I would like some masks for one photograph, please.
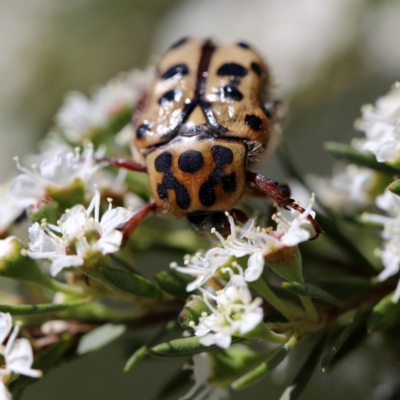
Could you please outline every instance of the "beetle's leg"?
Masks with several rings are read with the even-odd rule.
[[[300,206],[291,198],[287,196],[285,188],[281,188],[278,183],[267,178],[259,174],[248,171],[246,171],[246,181],[253,183],[257,187],[265,194],[271,198],[281,207],[287,209],[291,208],[301,213],[305,213],[305,209]],[[316,231],[316,235],[309,240],[317,239],[322,230],[316,220],[310,215],[308,215],[307,218],[311,223]]]
[[[100,158],[96,160],[99,162],[105,162],[114,167],[127,169],[133,171],[146,173],[148,169],[144,166],[131,160],[123,158],[115,157],[111,157],[113,158]]]
[[[129,220],[116,229],[120,230],[123,234],[123,244],[125,244],[129,238],[133,233],[137,227],[149,213],[157,211],[157,207],[153,199],[149,202],[139,207],[134,210],[132,215]]]

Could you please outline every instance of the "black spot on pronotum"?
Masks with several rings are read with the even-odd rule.
[[[166,80],[171,78],[177,75],[181,75],[183,76],[188,74],[189,72],[188,66],[185,64],[178,64],[171,67],[166,71],[165,71],[161,77],[161,79]]]
[[[238,101],[242,100],[243,96],[243,94],[233,85],[227,85],[225,86],[220,88],[220,92],[223,97],[236,101]]]
[[[180,39],[173,43],[170,47],[170,49],[175,49],[182,46],[183,45],[188,41],[188,37],[184,37]]]
[[[255,115],[246,115],[245,119],[245,123],[249,126],[254,130],[259,130],[262,128],[263,124],[261,118]]]
[[[245,42],[238,42],[237,45],[242,48],[249,49],[251,48],[250,45]]]
[[[262,68],[260,64],[255,62],[252,62],[251,65],[251,69],[259,76],[261,76],[262,72]]]
[[[202,153],[196,150],[187,150],[179,156],[178,162],[178,166],[181,171],[189,173],[194,173],[200,170],[202,167],[204,163],[204,159]]]
[[[180,208],[185,209],[189,207],[190,203],[190,195],[187,189],[181,184],[179,182],[173,174],[171,170],[172,162],[172,152],[166,151],[158,156],[155,161],[155,167],[158,172],[165,172],[161,183],[157,184],[157,193],[160,198],[165,200],[169,198],[168,189],[171,189],[175,191],[176,203]]]
[[[179,92],[175,89],[174,89],[169,91],[168,91],[161,96],[158,101],[159,106],[160,105],[164,105],[162,104],[170,102],[176,100],[179,94]]]
[[[147,135],[150,130],[150,126],[146,123],[143,123],[137,128],[136,133],[136,137],[139,139],[141,139]]]
[[[199,191],[199,199],[202,204],[207,207],[213,206],[216,202],[215,185],[222,184],[223,192],[230,193],[235,192],[237,187],[236,180],[236,174],[232,172],[229,176],[222,167],[233,162],[233,153],[229,148],[219,145],[211,146],[211,151],[215,166],[208,178],[207,181],[202,184]]]
[[[220,145],[216,145],[211,147],[212,156],[217,167],[218,166],[219,167],[232,163],[233,159],[233,155],[232,150],[228,148]]]
[[[243,77],[247,75],[248,71],[246,68],[239,64],[235,63],[226,63],[219,67],[217,71],[217,75],[222,76],[228,76]]]
[[[168,151],[166,151],[158,156],[155,161],[155,167],[158,172],[166,172],[170,170],[172,165],[172,153]]]

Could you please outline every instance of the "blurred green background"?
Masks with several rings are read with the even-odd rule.
[[[300,172],[329,173],[332,159],[322,151],[323,141],[330,140],[348,142],[358,134],[353,130],[353,122],[359,115],[360,106],[386,93],[393,82],[399,80],[400,50],[398,43],[400,36],[400,1],[300,0],[184,0],[68,0],[0,0],[0,162],[1,182],[17,174],[11,157],[35,151],[38,142],[51,127],[54,114],[62,103],[65,92],[76,89],[90,94],[90,89],[104,83],[119,72],[136,67],[141,68],[154,62],[172,42],[182,36],[210,36],[223,43],[235,40],[247,41],[257,48],[270,64],[275,78],[275,95],[287,104],[289,111],[283,135]],[[158,389],[182,363],[165,361],[148,362],[127,374],[122,373],[128,343],[124,340],[97,353],[59,368],[26,392],[24,399],[127,399],[152,400]],[[384,400],[390,398],[392,383],[399,381],[400,371],[391,355],[380,350],[381,337],[373,336],[345,361],[340,363],[330,374],[316,373],[302,399],[337,399]],[[232,399],[276,399],[294,372],[291,365],[250,390],[233,394]],[[273,179],[285,180],[285,174],[274,156],[258,169]],[[156,256],[139,262],[139,267],[157,271],[167,267],[170,260]],[[301,360],[302,354],[293,355]]]

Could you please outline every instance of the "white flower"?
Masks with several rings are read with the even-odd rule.
[[[206,353],[202,353],[193,356],[193,369],[195,381],[195,384],[192,388],[183,398],[183,400],[188,400],[192,398],[195,400],[224,400],[228,399],[229,395],[228,389],[216,385],[208,382],[209,379],[212,378],[213,370],[213,362],[211,357]]]
[[[379,98],[374,105],[366,105],[362,107],[362,117],[356,121],[356,128],[364,132],[366,139],[355,141],[354,145],[364,151],[372,153],[376,156],[377,161],[382,162],[398,162],[400,159],[400,83],[396,82],[392,87],[388,94]]]
[[[224,289],[219,291],[214,295],[200,288],[203,293],[204,300],[208,307],[212,311],[210,315],[201,315],[198,326],[193,326],[196,336],[201,337],[200,341],[204,346],[216,345],[222,348],[229,348],[232,340],[232,336],[237,335],[241,336],[253,330],[263,319],[263,311],[261,307],[262,300],[259,297],[253,300],[249,289],[243,277],[241,269],[237,266],[241,274],[234,275],[230,269],[231,279]],[[214,305],[210,303],[209,299],[213,299]]]
[[[8,231],[13,222],[20,216],[23,211],[23,208],[10,198],[9,190],[10,190],[9,184],[4,184],[0,186],[0,237],[4,237],[4,236]]]
[[[384,268],[383,270],[377,277],[377,281],[383,281],[399,272],[400,268],[400,198],[388,190],[386,190],[384,194],[377,197],[376,202],[377,206],[387,212],[389,216],[365,213],[362,216],[364,220],[383,224],[384,228],[381,234],[383,241],[383,249],[378,249],[375,254],[381,257]],[[392,301],[398,301],[400,297],[400,281],[399,281]]]
[[[81,205],[76,205],[62,216],[57,226],[45,223],[40,226],[37,222],[29,229],[30,239],[28,255],[32,258],[37,259],[48,259],[52,260],[50,269],[53,276],[57,275],[63,268],[80,266],[84,264],[87,252],[97,252],[103,254],[113,253],[119,250],[122,240],[122,233],[115,229],[129,219],[132,213],[128,210],[122,207],[112,209],[111,200],[108,209],[99,219],[100,195],[97,190],[87,210]],[[94,217],[90,216],[94,212]],[[73,247],[75,251],[71,250]]]
[[[192,257],[188,256],[187,255],[184,263],[186,267],[179,267],[173,262],[170,267],[180,272],[194,276],[196,279],[187,286],[187,291],[189,292],[198,288],[208,281],[207,280],[213,277],[219,267],[227,263],[232,257],[226,250],[219,248],[212,248],[203,256],[199,253]]]
[[[101,87],[95,91],[92,98],[88,98],[83,94],[79,92],[72,92],[68,94],[63,104],[56,117],[56,122],[70,142],[78,144],[84,139],[91,138],[100,130],[106,128],[111,119],[122,112],[126,112],[131,113],[134,106],[147,90],[150,80],[154,73],[154,69],[149,69],[145,71],[133,70],[127,73],[121,74],[107,83],[105,86]]]
[[[86,185],[93,176],[95,172],[104,165],[95,161],[93,147],[91,144],[87,144],[81,154],[78,148],[75,152],[63,151],[58,151],[42,161],[39,165],[33,165],[31,170],[22,166],[16,158],[17,166],[22,173],[11,182],[10,195],[14,202],[23,208],[36,203],[48,195],[48,190],[61,189],[71,186],[74,182],[79,181]]]
[[[31,368],[33,361],[33,352],[29,341],[26,338],[16,339],[19,332],[19,326],[15,325],[12,331],[12,320],[10,314],[0,312],[0,354],[4,357],[5,365],[0,370],[0,376],[1,380],[0,385],[0,399],[11,399],[11,396],[3,382],[6,380],[11,373],[20,374],[34,378],[39,378],[42,376],[42,372]],[[8,335],[9,337],[6,345],[3,344]]]
[[[246,281],[251,282],[256,280],[261,276],[264,266],[264,258],[269,255],[285,247],[292,247],[311,238],[315,233],[311,223],[307,220],[308,215],[316,216],[312,208],[316,197],[313,194],[304,213],[300,214],[294,210],[283,210],[272,217],[278,224],[275,232],[272,228],[264,229],[255,226],[255,220],[251,219],[244,225],[242,229],[237,230],[232,217],[228,214],[228,218],[231,226],[231,235],[225,240],[218,232],[214,232],[219,238],[224,248],[234,257],[242,257],[249,254],[248,266],[245,272],[245,277]]]
[[[375,172],[366,168],[361,168],[355,165],[351,164],[345,167],[340,163],[336,163],[333,168],[333,173],[331,178],[325,178],[314,175],[307,175],[307,181],[311,187],[317,194],[321,202],[330,209],[341,213],[350,214],[370,204],[372,200],[371,196],[369,192],[374,184]]]

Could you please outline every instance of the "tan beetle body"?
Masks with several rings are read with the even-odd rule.
[[[170,48],[159,62],[158,75],[148,95],[145,106],[136,123],[135,145],[144,157],[151,186],[157,206],[179,217],[200,213],[213,213],[231,210],[244,191],[245,183],[246,164],[267,146],[270,134],[270,122],[262,103],[265,99],[268,76],[267,67],[257,53],[244,43],[216,47],[210,40],[182,39]]]

